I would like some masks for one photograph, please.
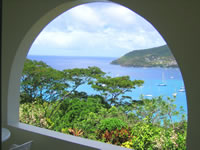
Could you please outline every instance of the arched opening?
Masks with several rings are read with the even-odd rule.
[[[13,64],[13,69],[11,75],[10,86],[9,86],[11,90],[10,89],[9,93],[16,93],[16,95],[13,95],[9,94],[10,97],[7,98],[10,100],[14,98],[15,100],[16,96],[17,98],[19,94],[17,94],[16,89],[13,88],[13,81],[14,82],[15,87],[19,87],[19,81],[17,84],[15,81],[15,79],[19,79],[20,77],[20,71],[16,70],[18,69],[22,71],[22,66],[21,66],[23,63],[24,59],[21,59],[22,57],[25,58],[27,51],[26,47],[27,48],[29,47],[31,42],[32,42],[32,38],[29,37],[33,37],[33,33],[28,33],[25,37],[23,42],[20,43],[22,44],[18,47],[21,49],[21,52],[17,53],[16,58],[15,56],[15,60]],[[13,119],[13,115],[10,114],[14,112],[13,111],[9,111],[11,112],[8,112],[9,118],[8,118],[9,120],[7,121],[12,121],[16,122],[14,121],[19,120],[14,117]],[[14,108],[19,105],[16,103],[18,102],[14,103],[18,105],[16,105],[11,107],[10,108],[10,104],[9,106],[9,110],[11,110],[11,108]],[[17,109],[13,109],[15,110]],[[31,35],[28,35],[29,34]],[[18,65],[20,66],[17,66]],[[11,101],[10,102],[11,104]]]
[[[63,131],[65,129],[64,127]],[[170,113],[172,113],[171,111]],[[80,53],[79,52],[79,54],[80,54]],[[39,79],[38,78],[38,80],[39,80]],[[160,84],[160,86],[161,86],[161,85]],[[163,85],[162,84],[162,86],[163,86]],[[141,106],[141,108],[142,108],[142,107]],[[141,111],[141,110],[140,109],[140,111]],[[155,115],[156,115],[156,114],[155,113]],[[143,117],[143,119],[144,119],[144,118]],[[154,120],[155,120],[155,119],[154,118]]]

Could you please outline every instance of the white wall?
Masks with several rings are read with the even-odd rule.
[[[19,81],[25,58],[31,44],[35,38],[44,26],[58,15],[70,8],[79,4],[90,1],[82,0],[77,1],[75,0],[22,0],[18,1],[10,0],[3,0],[2,43],[2,126],[10,129],[12,134],[10,139],[2,145],[4,149],[12,143],[22,143],[30,139],[34,140],[33,148],[38,150],[43,149],[53,150],[54,149],[90,149],[76,144],[74,144],[36,133],[31,132],[13,127],[13,125],[17,122],[19,87],[20,82]],[[123,4],[144,17],[153,24],[165,39],[177,60],[181,69],[187,93],[189,122],[187,143],[188,145],[188,149],[196,149],[200,146],[199,142],[200,136],[200,120],[199,118],[200,112],[199,105],[200,107],[199,89],[200,81],[199,56],[200,12],[198,0],[189,1],[185,0],[175,0],[177,1],[167,0],[163,1],[153,0],[149,1],[145,0],[112,0],[114,1]]]

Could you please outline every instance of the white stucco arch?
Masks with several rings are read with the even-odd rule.
[[[13,135],[9,143],[13,143],[16,139],[18,133],[25,134],[31,136],[32,132],[21,131],[17,131],[17,129],[11,127],[17,127],[18,119],[18,111],[19,103],[18,99],[21,73],[23,68],[23,64],[29,49],[33,41],[46,24],[63,12],[77,5],[96,1],[107,2],[107,0],[61,0],[57,1],[53,0],[45,1],[36,0],[24,1],[20,1],[3,0],[3,11],[2,56],[2,113],[2,125],[9,128]],[[196,149],[197,146],[200,146],[198,139],[200,139],[200,132],[199,128],[200,124],[199,117],[200,112],[199,108],[200,102],[196,101],[199,97],[198,87],[200,83],[199,79],[200,71],[193,68],[198,68],[198,45],[199,47],[198,37],[200,21],[199,17],[200,13],[197,2],[191,3],[176,1],[171,2],[169,1],[162,1],[130,0],[111,0],[114,2],[129,8],[145,18],[154,25],[154,26],[161,34],[167,42],[179,64],[184,80],[187,92],[188,108],[188,130],[187,145],[188,149]],[[36,143],[39,143],[36,138],[45,140],[46,136],[42,136],[38,134],[34,134]],[[56,148],[50,143],[49,149]],[[51,139],[52,143],[58,142],[57,140]],[[189,13],[184,13],[186,9]],[[20,138],[16,140],[24,141]],[[40,146],[36,146],[36,148],[40,148]],[[79,149],[80,145],[76,147]]]

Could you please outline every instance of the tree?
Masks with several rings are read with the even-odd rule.
[[[100,95],[104,96],[105,100],[109,102],[111,106],[112,105],[122,105],[123,103],[124,98],[128,98],[130,99],[132,98],[124,95],[127,92],[131,92],[134,88],[135,90],[136,86],[141,86],[144,82],[141,80],[137,80],[131,81],[129,76],[113,77],[107,76],[105,77],[101,77],[96,80],[92,85],[92,89],[93,87],[95,90],[100,92]]]
[[[78,87],[84,84],[91,83],[93,83],[96,79],[105,75],[105,74],[100,68],[96,67],[89,67],[87,68],[79,68],[69,69],[63,70],[63,82],[67,83],[69,85],[68,90],[69,91],[65,91],[65,93],[62,98],[63,99],[68,96],[74,94],[76,95],[77,92],[77,94],[80,92],[76,91]]]
[[[100,69],[97,67],[89,67],[87,68],[81,68],[67,69],[62,71],[63,78],[62,81],[64,84],[68,85],[68,88],[64,90],[60,96],[59,103],[57,103],[57,107],[59,107],[59,106],[63,100],[69,97],[74,98],[78,98],[76,97],[83,98],[80,96],[84,96],[82,97],[87,98],[87,93],[82,92],[78,92],[77,89],[80,86],[84,84],[93,83],[96,79],[101,77],[104,76],[105,73]],[[49,117],[51,117],[53,114],[55,110],[53,110]]]
[[[54,112],[51,117],[49,117],[54,123],[57,131],[61,131],[62,128],[80,128],[85,130],[87,125],[85,121],[84,120],[88,119],[88,114],[92,112],[95,113],[99,112],[99,110],[104,106],[101,104],[101,100],[92,98],[88,97],[90,98],[85,99],[81,99],[75,98],[71,99],[67,98],[63,100],[59,106],[59,107],[54,108]]]
[[[134,111],[137,117],[138,121],[138,122],[144,120],[144,118],[146,119],[147,123],[151,123],[154,125],[162,125],[166,127],[167,128],[172,127],[173,129],[175,128],[174,123],[175,118],[177,121],[184,121],[184,118],[180,118],[183,120],[178,120],[178,116],[182,115],[184,113],[182,109],[180,107],[180,110],[177,109],[175,104],[174,103],[175,99],[173,99],[169,97],[168,96],[166,100],[164,100],[162,96],[158,96],[160,97],[154,97],[151,99],[144,99],[142,96],[141,99],[142,103],[141,104],[137,103],[133,103],[132,106],[132,111]]]
[[[41,61],[37,62],[39,61],[31,60],[27,59],[25,62],[23,71],[22,73],[20,91],[20,96],[21,100],[20,101],[21,103],[28,102],[32,102],[36,100],[54,101],[58,99],[63,90],[67,88],[69,85],[64,83],[61,81],[62,77],[62,75],[61,71],[56,70],[49,66],[45,63]]]

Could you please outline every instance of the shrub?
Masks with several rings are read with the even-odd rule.
[[[99,131],[98,132],[98,139],[99,139],[104,142],[110,143],[118,145],[120,145],[130,139],[131,136],[129,135],[131,134],[129,130],[130,129],[125,129],[127,128],[127,124],[124,122],[116,118],[108,118],[101,121],[100,120],[100,125],[98,127]]]
[[[172,149],[179,149],[183,150],[186,149],[185,141],[186,139],[186,132],[184,133],[176,133],[174,129],[172,128],[167,128],[156,126],[151,125],[153,124],[138,122],[140,123],[135,124],[131,131],[132,131],[132,134],[131,135],[133,136],[132,143],[133,143],[132,146],[133,149],[141,150],[145,149],[149,150],[154,149],[162,150]]]
[[[153,142],[154,144],[154,135],[160,132],[159,128],[154,128],[151,124],[143,123],[140,122],[135,125],[134,126],[132,129],[132,134],[133,138],[132,140],[133,144],[133,148],[139,150],[153,149],[154,145]]]
[[[131,129],[127,129],[123,128],[119,130],[118,129],[111,131],[105,130],[107,131],[101,132],[100,131],[99,138],[100,140],[101,138],[101,141],[108,143],[114,144],[116,145],[120,145],[125,142],[128,141],[132,138],[130,130]]]
[[[119,130],[123,128],[126,128],[127,126],[127,124],[119,119],[117,118],[108,118],[106,119],[105,119],[101,121],[100,120],[100,125],[98,127],[100,131],[104,131],[108,130],[109,131],[113,131],[117,129]]]

